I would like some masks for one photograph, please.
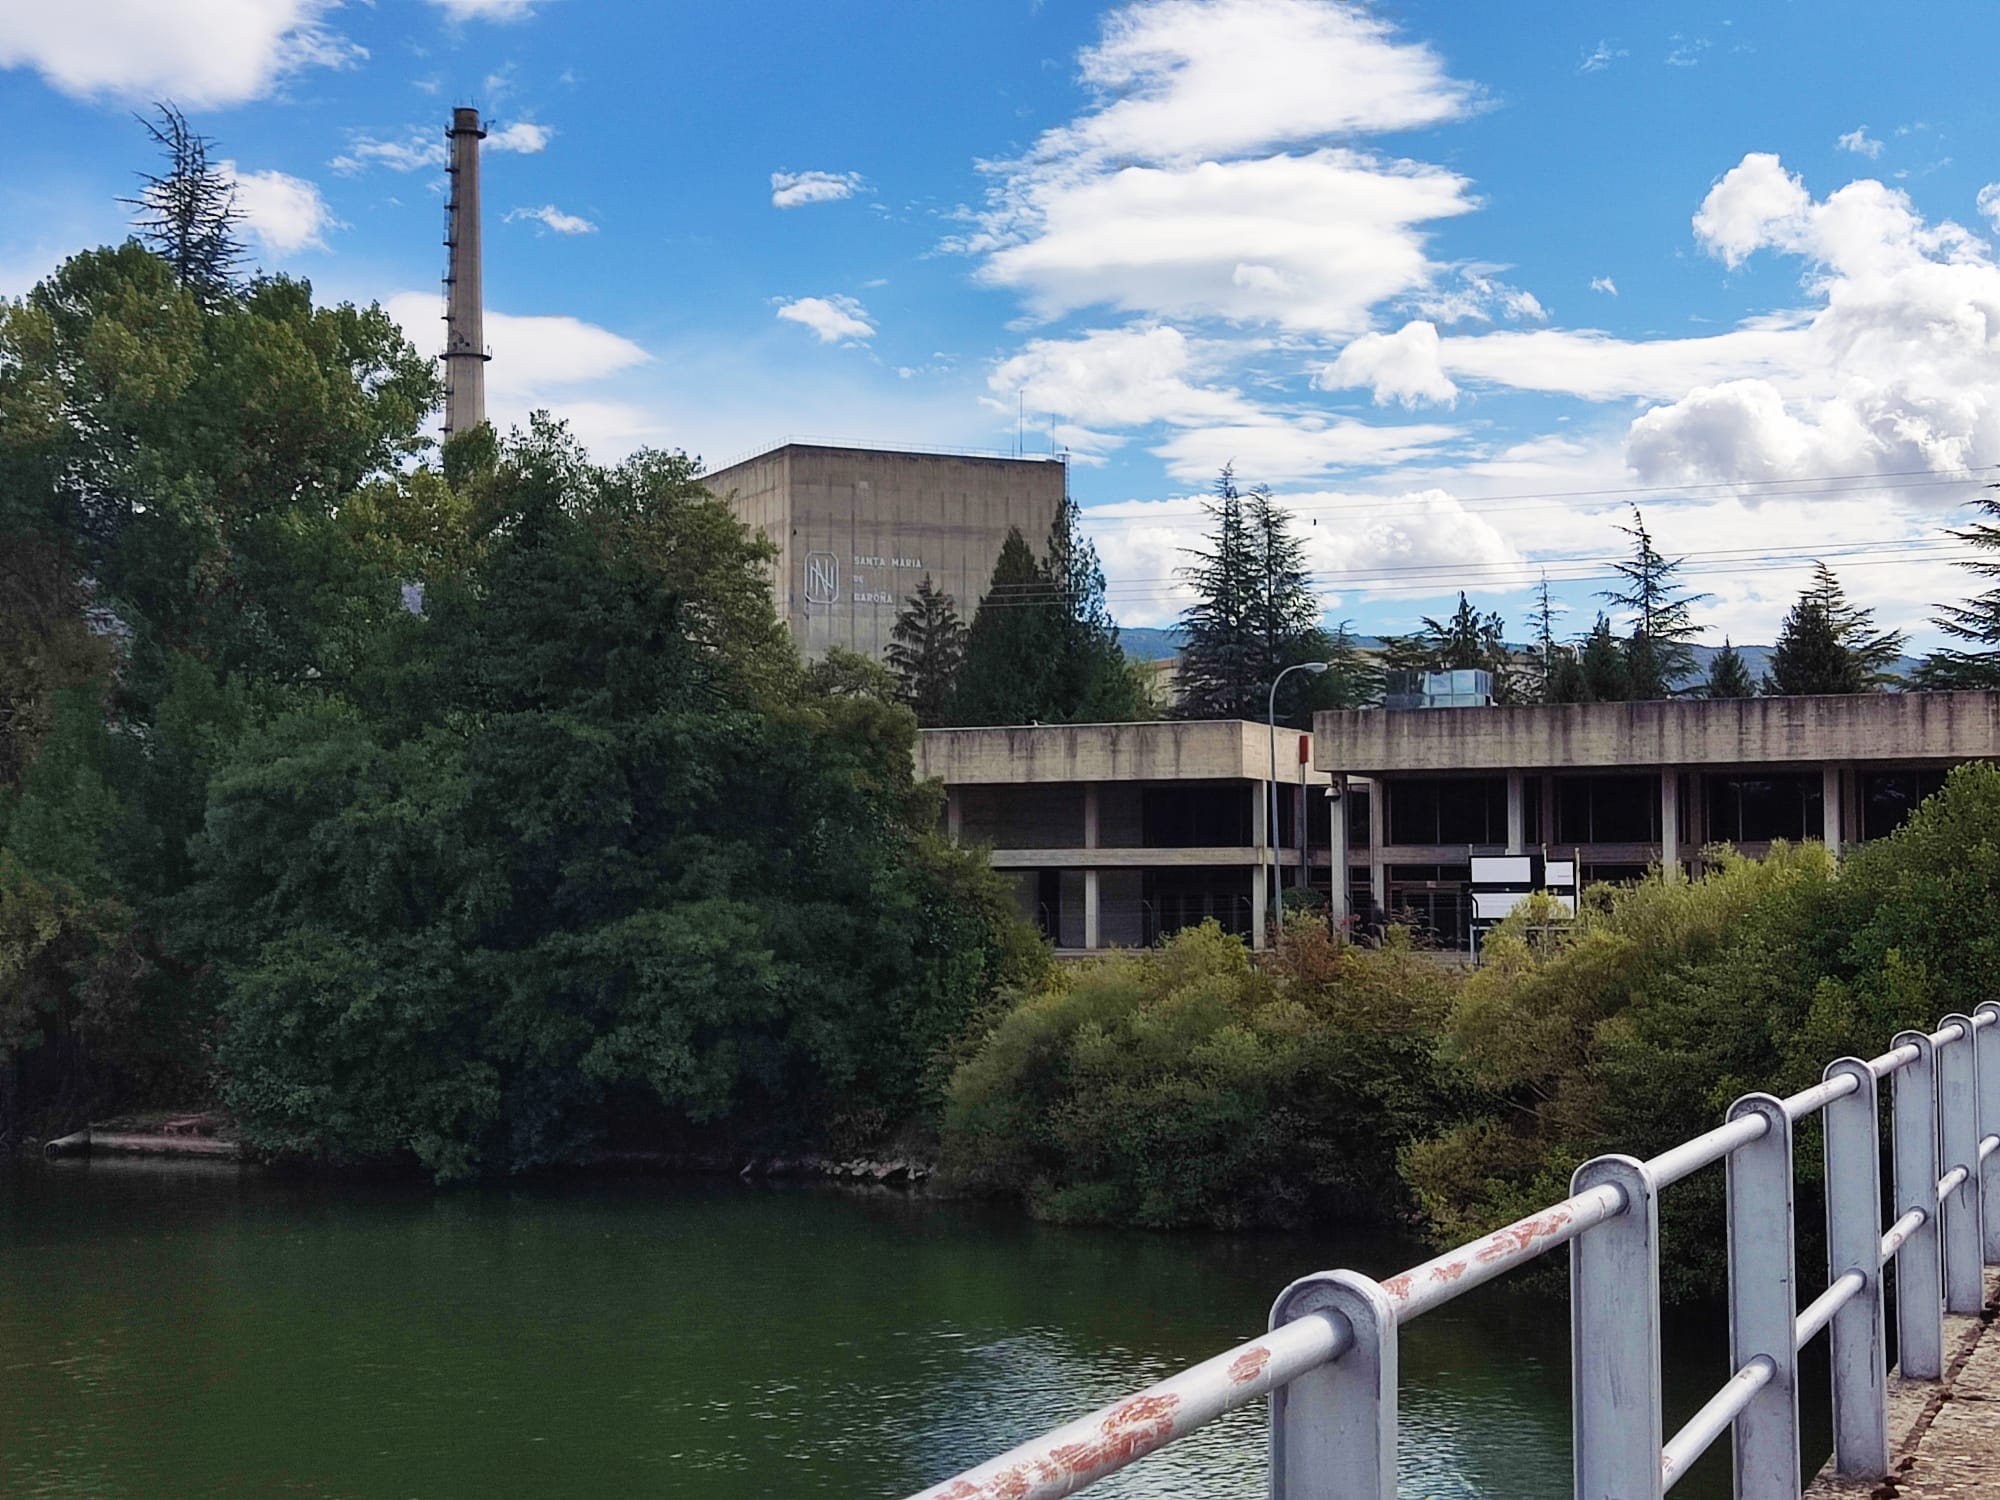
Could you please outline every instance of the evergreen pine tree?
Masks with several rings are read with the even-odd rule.
[[[1810,589],[1802,594],[1786,617],[1773,650],[1771,664],[1763,683],[1763,692],[1770,696],[1859,693],[1866,689],[1859,663],[1841,642],[1837,628],[1821,599]]]
[[[1600,612],[1592,629],[1584,639],[1577,656],[1577,682],[1581,695],[1570,701],[1591,702],[1629,701],[1632,697],[1628,655],[1625,643],[1619,641],[1607,616]]]
[[[1046,570],[1061,597],[1055,602],[1061,616],[1059,661],[1055,664],[1056,701],[1043,718],[1080,722],[1121,722],[1149,716],[1150,691],[1118,643],[1118,631],[1107,607],[1103,569],[1093,544],[1082,532],[1080,507],[1067,493],[1050,529]]]
[[[1252,703],[1264,686],[1257,681],[1256,600],[1262,575],[1231,466],[1224,467],[1204,508],[1211,526],[1206,550],[1189,549],[1194,563],[1180,570],[1198,596],[1183,614],[1184,645],[1177,680],[1177,714],[1190,719],[1253,717],[1262,710]]]
[[[1245,523],[1258,569],[1260,586],[1253,598],[1249,621],[1255,642],[1257,669],[1266,691],[1284,668],[1303,661],[1328,661],[1335,641],[1320,625],[1321,608],[1308,583],[1303,541],[1291,534],[1289,516],[1276,503],[1268,486],[1258,485],[1244,498]],[[1275,706],[1280,722],[1305,724],[1316,684],[1311,674],[1295,673],[1281,684]],[[1264,709],[1250,717],[1264,717],[1271,705],[1266,697]]]
[[[1613,565],[1623,582],[1620,587],[1600,592],[1599,597],[1630,612],[1631,632],[1624,643],[1626,697],[1637,701],[1671,696],[1696,669],[1689,643],[1698,632],[1691,619],[1691,605],[1709,598],[1707,594],[1689,594],[1677,580],[1682,559],[1668,559],[1657,552],[1638,506],[1633,507],[1633,525],[1617,528],[1632,540],[1632,557]]]
[[[1825,613],[1839,642],[1852,658],[1861,678],[1861,691],[1873,691],[1901,682],[1900,674],[1894,670],[1907,641],[1901,632],[1876,630],[1873,611],[1850,603],[1834,572],[1822,561],[1815,563],[1813,581],[1807,591]]]
[[[1940,605],[1933,621],[1950,639],[1967,643],[1970,649],[1949,646],[1932,653],[1919,667],[1915,678],[1921,687],[1937,690],[2000,688],[2000,583],[1958,605]],[[2000,485],[1988,485],[1988,492],[1972,502],[1980,516],[1965,528],[1951,530],[1949,535],[1978,549],[1979,554],[1958,563],[1977,579],[2000,580],[2000,537],[2000,500],[1993,495]]]
[[[209,161],[210,140],[194,132],[181,112],[171,102],[156,103],[157,120],[139,120],[167,160],[165,171],[140,175],[144,185],[138,197],[120,200],[140,210],[135,222],[141,241],[172,268],[176,278],[204,306],[212,306],[235,291],[246,252],[237,233],[241,220],[232,182]]]
[[[1725,637],[1724,645],[1711,660],[1706,678],[1700,691],[1700,696],[1712,700],[1748,698],[1756,695],[1756,686],[1741,655],[1735,651],[1729,638]]]
[[[1199,596],[1182,617],[1186,641],[1179,674],[1176,713],[1183,718],[1238,717],[1262,722],[1270,708],[1269,691],[1283,669],[1304,661],[1330,661],[1334,668],[1325,674],[1295,674],[1282,682],[1276,706],[1280,722],[1302,726],[1315,708],[1346,707],[1370,700],[1374,679],[1344,625],[1330,635],[1319,623],[1320,609],[1309,583],[1302,541],[1291,534],[1289,517],[1265,486],[1239,494],[1231,467],[1224,467],[1206,509],[1213,525],[1207,550],[1192,551],[1195,563],[1182,571]]]
[[[897,675],[903,700],[913,708],[922,727],[932,727],[943,723],[950,694],[965,657],[967,628],[957,615],[952,595],[937,589],[927,571],[897,618],[885,656],[886,665]]]
[[[1057,668],[1064,650],[1064,615],[1050,577],[1017,528],[1010,528],[986,592],[966,633],[964,657],[945,708],[945,721],[957,725],[998,725],[1060,721]]]
[[[1556,678],[1563,648],[1555,638],[1555,618],[1557,611],[1552,598],[1545,569],[1540,575],[1534,613],[1536,665],[1534,683],[1534,700],[1543,703],[1564,701],[1556,696]]]
[[[1413,636],[1392,639],[1385,654],[1385,664],[1392,669],[1431,671],[1485,670],[1491,675],[1495,700],[1503,704],[1521,701],[1517,667],[1504,639],[1505,621],[1496,611],[1481,616],[1461,590],[1456,609],[1447,621],[1423,616],[1421,629]]]

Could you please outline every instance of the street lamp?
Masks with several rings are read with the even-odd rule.
[[[1271,853],[1273,910],[1275,916],[1274,945],[1281,945],[1283,927],[1282,884],[1277,856],[1278,807],[1275,720],[1275,702],[1279,685],[1290,672],[1301,671],[1315,675],[1328,671],[1331,664],[1323,661],[1308,661],[1293,664],[1281,670],[1271,684],[1267,707],[1270,747],[1269,808],[1265,843]]]

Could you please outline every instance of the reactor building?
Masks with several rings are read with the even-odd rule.
[[[803,655],[818,657],[834,644],[882,660],[898,614],[926,574],[937,589],[952,596],[959,617],[969,622],[987,588],[1009,529],[1016,527],[1039,557],[1066,495],[1066,463],[1060,458],[903,451],[790,442],[708,473],[703,481],[750,529],[764,533],[779,551],[772,572],[773,598]]]

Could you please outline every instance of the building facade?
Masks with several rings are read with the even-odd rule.
[[[1470,860],[1475,856],[1539,852],[1578,862],[1582,882],[1635,879],[1656,863],[1677,877],[1698,863],[1704,845],[1725,844],[1759,855],[1775,840],[1820,840],[1835,850],[1892,832],[1956,763],[2000,757],[2000,692],[1963,692],[1501,707],[1338,711],[1315,716],[1314,765],[1337,783],[1361,777],[1368,791],[1337,801],[1330,838],[1348,842],[1366,878],[1331,892],[1337,909],[1410,913],[1454,946],[1466,935]]]
[[[1275,866],[1285,885],[1297,885],[1328,864],[1324,792],[1332,778],[1312,768],[1309,737],[1291,729],[1277,732],[1278,839],[1269,840],[1272,742],[1268,726],[1236,720],[1216,721],[925,730],[917,749],[918,776],[945,784],[949,832],[955,841],[987,846],[993,866],[1012,879],[1022,911],[1061,951],[1149,945],[1168,933],[1209,918],[1262,946]]]
[[[1208,917],[1261,945],[1267,926],[1274,872],[1284,887],[1306,884],[1326,895],[1336,918],[1409,921],[1446,949],[1472,947],[1472,860],[1532,853],[1575,868],[1580,882],[1635,880],[1656,864],[1677,878],[1699,868],[1704,847],[1723,843],[1759,855],[1775,840],[1818,840],[1837,850],[1893,832],[1957,763],[2000,758],[2000,692],[1964,692],[1538,706],[1352,710],[1317,714],[1312,736],[1278,731],[1276,840],[1271,839],[1271,731],[1246,721],[929,730],[920,735],[918,775],[943,781],[953,839],[987,846],[994,866],[1012,877],[1022,909],[1062,951],[1144,945]]]
[[[881,660],[898,613],[927,573],[935,587],[952,596],[960,617],[969,621],[988,586],[1008,530],[1016,527],[1039,556],[1066,493],[1066,467],[1060,459],[921,453],[790,443],[710,473],[703,482],[748,526],[765,534],[779,550],[772,578],[774,599],[802,653],[818,657],[834,644]]]

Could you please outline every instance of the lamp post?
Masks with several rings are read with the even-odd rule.
[[[1281,945],[1283,928],[1282,887],[1277,854],[1278,807],[1275,720],[1275,702],[1279,685],[1290,672],[1301,671],[1315,675],[1328,671],[1331,664],[1323,661],[1307,661],[1293,664],[1281,670],[1272,681],[1267,704],[1267,715],[1270,743],[1270,771],[1267,824],[1265,843],[1271,854],[1273,910],[1275,916],[1274,945]]]

